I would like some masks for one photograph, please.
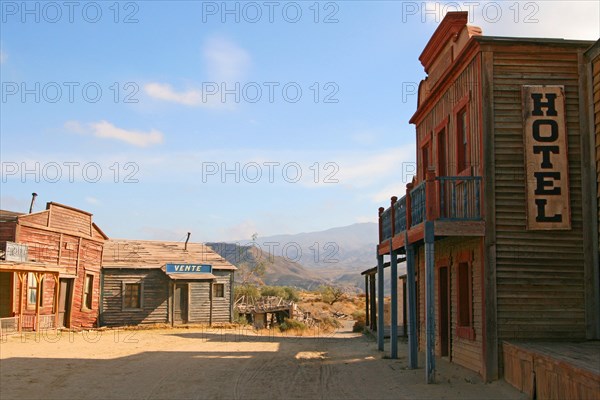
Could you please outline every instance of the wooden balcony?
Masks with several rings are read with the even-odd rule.
[[[448,176],[438,177],[430,170],[426,180],[415,186],[407,184],[406,195],[399,199],[395,196],[391,198],[391,204],[389,208],[379,208],[379,254],[386,254],[393,250],[404,247],[406,239],[410,243],[415,243],[424,239],[424,226],[426,221],[433,221],[435,237],[460,236],[484,236],[484,222],[482,212],[482,179],[478,176]]]

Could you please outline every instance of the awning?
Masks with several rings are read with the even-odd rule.
[[[216,279],[216,276],[211,273],[195,273],[191,274],[179,273],[174,273],[172,274],[167,274],[171,279],[176,280],[212,280]]]

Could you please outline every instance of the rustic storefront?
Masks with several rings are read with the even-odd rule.
[[[415,368],[417,346],[426,353],[427,380],[434,381],[435,357],[443,357],[478,372],[488,380],[496,379],[503,373],[503,342],[510,341],[536,340],[575,341],[598,338],[598,282],[592,278],[597,272],[598,241],[589,226],[598,220],[592,189],[596,183],[593,154],[589,146],[587,120],[582,112],[580,86],[584,78],[584,53],[594,43],[587,41],[485,37],[479,28],[467,25],[467,12],[449,12],[439,26],[419,58],[428,76],[420,83],[417,110],[410,121],[416,126],[417,174],[401,198],[393,197],[389,209],[379,208],[380,234],[378,252],[378,296],[382,300],[384,256],[390,256],[393,279],[397,279],[397,256],[405,256],[407,264],[407,309],[410,365]],[[378,328],[379,346],[383,351],[383,332]],[[396,303],[397,291],[392,283],[392,305]]]
[[[111,240],[106,243],[103,261],[101,324],[106,325],[128,325],[162,323],[172,324],[229,322],[233,321],[233,273],[237,269],[204,244],[171,242],[124,240]]]
[[[0,210],[0,240],[3,256],[0,262],[0,307],[3,330],[19,329],[36,330],[50,328],[65,327],[77,329],[97,326],[100,271],[103,244],[107,237],[92,221],[93,214],[57,203],[48,203],[45,211],[27,214]]]

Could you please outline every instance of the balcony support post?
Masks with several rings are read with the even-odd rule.
[[[433,221],[425,221],[425,230],[424,234],[425,248],[425,284],[426,332],[426,384],[434,383],[435,379],[435,302],[434,279],[435,268],[434,261],[434,225]]]
[[[379,236],[379,243],[381,243],[383,238],[382,216],[384,210],[383,206],[382,208],[381,206],[378,210],[378,218]]]
[[[384,351],[384,266],[383,255],[379,255],[377,250],[377,336],[378,350]]]
[[[412,225],[412,207],[411,192],[414,186],[413,183],[408,183],[406,186],[406,202],[405,206],[406,210],[406,230],[408,231]]]
[[[391,225],[391,235],[390,239],[394,237],[395,233],[395,203],[396,203],[398,199],[396,196],[392,196],[391,199],[391,211],[390,209],[391,215],[390,221]],[[390,240],[391,244],[392,240]]]
[[[416,286],[415,263],[414,250],[412,244],[409,243],[408,233],[405,231],[405,246],[407,273],[406,283],[407,293],[407,299],[408,305],[407,309],[408,317],[408,367],[411,369],[418,369],[418,347],[416,312]]]
[[[390,241],[390,249],[391,285],[391,315],[390,338],[391,351],[390,358],[393,359],[398,359],[398,278],[397,253],[393,249],[392,241]]]
[[[425,194],[425,208],[426,206],[425,215],[425,221],[432,221],[436,219],[436,207],[437,209],[435,178],[435,171],[430,169],[426,173]]]

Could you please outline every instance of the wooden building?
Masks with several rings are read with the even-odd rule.
[[[92,221],[92,214],[61,204],[50,202],[44,211],[27,214],[0,210],[0,241],[2,257],[0,261],[0,320],[3,331],[16,329],[36,330],[48,328],[65,327],[75,329],[97,327],[99,297],[100,273],[103,245],[107,237]]]
[[[172,242],[128,240],[111,240],[106,243],[102,265],[101,324],[110,326],[161,323],[179,324],[198,323],[233,322],[233,281],[236,268],[204,244]]]
[[[557,39],[533,39],[483,36],[479,28],[467,25],[467,12],[449,12],[441,22],[419,58],[427,76],[419,85],[418,106],[410,122],[416,126],[417,176],[387,208],[379,208],[380,235],[378,248],[377,295],[382,299],[384,256],[389,256],[392,280],[397,279],[397,257],[404,256],[407,264],[407,308],[410,366],[417,367],[417,346],[426,353],[427,382],[434,381],[435,357],[442,357],[480,373],[488,381],[502,376],[503,344],[512,341],[580,341],[599,338],[598,265],[596,186],[596,169],[590,142],[585,98],[580,88],[585,79],[585,52],[594,42]],[[396,304],[397,285],[391,284],[392,305]],[[379,348],[383,350],[383,329],[378,329]],[[391,341],[392,358],[398,345]],[[377,315],[383,315],[382,304],[380,300]]]

